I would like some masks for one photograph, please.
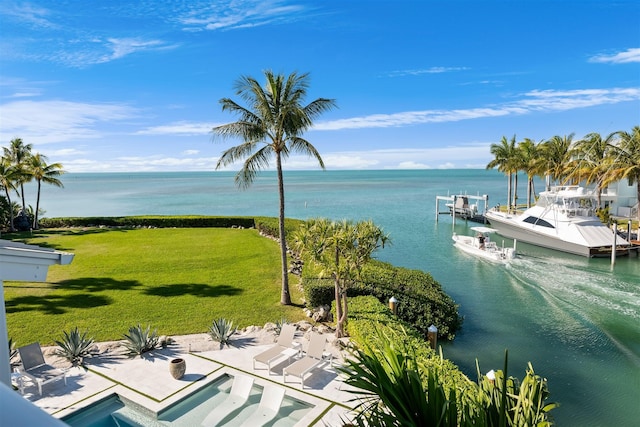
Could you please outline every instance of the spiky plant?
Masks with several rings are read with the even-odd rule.
[[[77,327],[76,327],[69,332],[64,331],[64,338],[60,341],[56,340],[55,343],[60,347],[53,353],[56,355],[64,358],[71,362],[74,365],[82,365],[84,357],[90,356],[90,350],[94,342],[94,338],[87,338],[88,331],[84,331],[81,335]]]
[[[156,330],[152,331],[150,325],[144,330],[140,324],[129,328],[129,333],[124,335],[125,340],[122,344],[130,355],[141,355],[144,353],[154,349],[158,346],[159,338]]]
[[[230,346],[231,336],[237,331],[237,327],[233,327],[233,322],[228,320],[224,318],[220,318],[213,321],[212,325],[209,329],[209,334],[213,340],[219,343],[221,348],[225,345]]]
[[[9,338],[8,342],[9,352],[9,359],[10,361],[14,359],[18,355],[18,351],[15,347],[15,343],[13,342],[12,338]],[[13,366],[13,362],[11,365]]]
[[[276,336],[280,335],[282,328],[284,325],[289,324],[289,322],[287,318],[282,316],[280,320],[276,321],[275,325],[274,332],[276,335]]]

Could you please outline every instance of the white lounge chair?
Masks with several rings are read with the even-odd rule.
[[[39,396],[42,396],[42,386],[46,384],[63,378],[66,386],[67,382],[66,377],[66,371],[57,368],[46,363],[40,346],[38,342],[18,348],[19,354],[24,370],[19,373],[26,377],[38,386]]]
[[[233,412],[243,407],[247,401],[250,395],[254,380],[250,377],[243,375],[236,375],[233,382],[230,393],[224,401],[208,414],[206,418],[202,421],[202,426],[207,427],[213,427],[219,425],[221,421],[229,416]]]
[[[271,373],[271,363],[285,356],[289,356],[295,354],[294,347],[295,344],[293,340],[296,332],[296,325],[284,324],[278,337],[275,345],[253,357],[253,368],[256,369],[256,362],[257,362],[267,365],[268,372]]]
[[[297,376],[301,379],[302,388],[304,388],[304,376],[317,368],[324,360],[323,355],[326,342],[324,335],[312,333],[310,339],[308,348],[305,356],[283,369],[283,382],[286,382],[287,375]]]
[[[265,385],[258,408],[242,423],[240,427],[260,427],[265,425],[274,419],[277,415],[279,411],[285,395],[285,390],[284,388],[272,385]]]

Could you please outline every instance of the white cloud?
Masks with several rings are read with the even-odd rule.
[[[414,76],[425,74],[437,74],[453,72],[462,71],[470,69],[466,67],[441,67],[432,67],[424,69],[415,69],[401,70],[393,71],[388,74],[389,77],[393,77]]]
[[[454,122],[458,121],[483,118],[525,114],[544,111],[560,111],[640,100],[640,88],[612,88],[610,89],[592,89],[561,91],[551,90],[533,90],[522,95],[522,99],[517,101],[495,106],[466,109],[412,111],[387,114],[376,114],[318,123],[314,126],[313,130],[332,130],[397,127],[428,123]]]
[[[610,55],[597,55],[589,59],[589,62],[602,63],[612,63],[616,64],[625,63],[635,63],[640,62],[640,48],[630,48],[625,51]]]
[[[192,156],[197,154],[201,151],[197,150],[186,150],[181,153],[181,154],[187,156]]]
[[[404,161],[399,163],[397,169],[428,169],[431,167],[430,166],[424,163],[418,163],[414,161],[408,160],[410,161]]]
[[[104,62],[115,60],[139,51],[156,50],[168,50],[176,48],[178,45],[169,45],[160,40],[146,40],[138,38],[124,38],[120,39],[116,38],[107,38],[108,46],[112,51],[111,55],[103,56]]]
[[[59,27],[50,21],[47,16],[52,15],[50,11],[44,8],[34,6],[28,3],[24,3],[20,5],[3,3],[2,7],[3,9],[3,15],[7,16],[22,23],[28,24],[32,27],[54,29]]]
[[[221,2],[208,7],[190,11],[188,14],[178,17],[178,22],[185,26],[187,31],[217,30],[248,28],[289,21],[305,9],[302,5],[282,5],[283,1],[273,0],[262,1],[254,0],[240,0],[232,2]]]
[[[181,121],[159,126],[149,127],[136,132],[136,134],[143,135],[205,135],[211,133],[212,128],[218,125],[210,123],[202,123]]]
[[[0,105],[0,115],[2,119],[2,127],[0,131],[0,139],[9,140],[15,137],[20,137],[32,144],[44,144],[48,143],[92,139],[100,137],[104,134],[97,129],[98,124],[105,122],[111,123],[121,121],[137,115],[139,111],[126,105],[112,104],[96,104],[62,101],[45,101],[41,102],[27,101],[16,101]]]
[[[57,157],[74,156],[83,155],[87,154],[87,152],[83,150],[78,150],[74,148],[63,148],[65,149],[60,149],[47,152],[47,156],[52,158]]]

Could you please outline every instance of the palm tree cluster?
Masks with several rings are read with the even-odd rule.
[[[64,173],[61,163],[47,163],[47,157],[42,154],[32,152],[32,144],[24,144],[21,138],[14,138],[7,147],[3,147],[3,152],[0,162],[0,189],[4,194],[5,202],[0,207],[2,218],[2,226],[8,226],[9,230],[38,228],[38,220],[40,205],[41,183],[63,187],[62,182],[57,178]],[[36,207],[28,209],[25,200],[24,184],[35,180],[37,184],[37,190]],[[13,202],[11,197],[14,192],[21,200],[21,205]]]
[[[590,133],[580,140],[574,140],[574,134],[562,136],[554,136],[548,140],[537,142],[527,138],[517,142],[515,134],[510,140],[504,135],[500,143],[492,144],[490,149],[495,158],[487,164],[486,169],[496,168],[507,175],[508,181],[507,191],[508,209],[514,209],[517,204],[518,172],[524,171],[527,176],[527,207],[531,206],[534,191],[533,180],[536,176],[544,178],[548,189],[552,183],[556,185],[569,183],[576,184],[582,182],[595,185],[598,206],[600,206],[602,192],[609,184],[626,179],[630,185],[637,184],[637,200],[640,205],[640,126],[635,126],[630,132],[622,131],[613,132],[604,137],[597,133]],[[638,218],[640,221],[640,209],[638,209]]]

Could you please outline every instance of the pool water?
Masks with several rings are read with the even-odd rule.
[[[120,398],[115,394],[61,419],[71,427],[187,427],[201,424],[208,414],[226,399],[233,381],[232,377],[224,375],[220,379],[165,409],[158,414],[157,419],[148,411]],[[283,403],[276,419],[267,425],[274,427],[288,427],[293,426],[305,416],[312,408],[310,404],[285,396]],[[262,394],[262,387],[254,385],[250,396],[243,409],[235,412],[233,418],[224,419],[226,426],[240,425],[257,408]]]

